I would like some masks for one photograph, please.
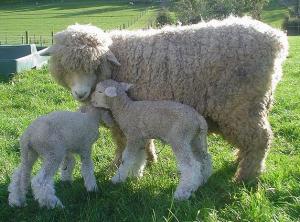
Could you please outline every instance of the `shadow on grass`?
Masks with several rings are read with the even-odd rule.
[[[0,74],[0,84],[3,83],[9,83],[12,79],[14,75],[5,76]]]
[[[198,214],[199,209],[221,209],[235,201],[231,198],[241,191],[241,189],[245,189],[244,185],[232,182],[232,177],[236,167],[228,162],[224,167],[213,174],[207,183],[203,186],[194,194],[190,200],[179,202],[173,200],[173,193],[176,188],[177,183],[162,185],[163,181],[158,175],[146,175],[145,177],[151,177],[150,181],[146,178],[147,182],[133,179],[122,184],[114,185],[108,179],[106,173],[101,172],[96,175],[99,187],[99,192],[95,193],[87,193],[82,179],[76,179],[72,184],[60,181],[56,183],[56,191],[57,195],[66,207],[63,209],[48,210],[43,208],[39,208],[37,203],[29,193],[27,200],[27,206],[23,208],[10,208],[7,202],[8,194],[7,190],[8,182],[0,185],[0,213],[2,221],[88,221],[147,221],[156,219],[160,221],[164,218],[172,217],[176,214],[180,218],[187,220],[194,220]],[[254,186],[250,185],[247,189],[252,190]],[[204,215],[199,216],[204,217]]]

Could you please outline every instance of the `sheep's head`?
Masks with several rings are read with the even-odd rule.
[[[106,80],[97,84],[96,88],[92,96],[91,103],[96,107],[105,108],[109,109],[108,100],[115,97],[124,95],[133,85],[131,84],[126,83],[122,82],[117,82],[113,80]]]
[[[113,64],[119,66],[120,64],[114,55],[109,49],[112,42],[111,38],[107,34],[97,27],[89,25],[81,25],[78,24],[69,26],[66,30],[56,33],[54,37],[55,44],[47,49],[42,55],[51,55],[49,63],[50,74],[53,76],[57,83],[71,90],[73,96],[76,100],[83,101],[87,99],[94,88],[98,81],[110,78],[110,65]]]

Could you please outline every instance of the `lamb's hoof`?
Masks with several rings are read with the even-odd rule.
[[[98,192],[98,188],[97,184],[93,184],[93,185],[86,187],[87,191],[90,192]]]
[[[119,174],[116,174],[116,175],[112,177],[111,182],[114,184],[116,184],[124,182],[126,178],[125,179],[121,178]]]
[[[132,171],[131,175],[130,176],[130,177],[139,179],[143,177],[143,173],[144,173],[143,169],[141,169],[143,170],[139,169],[135,171]]]
[[[64,208],[64,206],[60,200],[56,197],[52,197],[54,198],[47,200],[43,202],[40,202],[40,206],[43,207],[45,207],[49,209],[60,208]]]
[[[189,190],[180,188],[176,190],[174,194],[174,199],[180,201],[186,200],[189,199],[190,195],[191,197],[192,192]]]
[[[18,199],[13,199],[9,197],[9,206],[12,207],[25,207],[27,205],[25,201],[22,201]]]
[[[71,183],[73,181],[72,176],[66,175],[61,174],[61,181],[63,182],[67,182]]]

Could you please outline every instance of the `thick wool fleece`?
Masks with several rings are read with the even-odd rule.
[[[189,26],[173,27],[166,27],[158,30],[120,31],[113,31],[105,34],[99,29],[92,31],[81,27],[79,32],[84,32],[90,45],[97,46],[90,48],[80,48],[74,60],[72,54],[76,47],[77,37],[68,34],[68,29],[64,32],[69,35],[70,44],[61,44],[57,35],[57,47],[64,48],[70,50],[62,50],[57,53],[53,51],[53,59],[50,63],[52,70],[52,74],[60,84],[71,86],[68,82],[72,74],[69,70],[84,73],[86,64],[90,64],[100,54],[97,70],[94,65],[90,66],[98,76],[98,80],[112,78],[118,81],[133,83],[135,87],[129,93],[132,98],[139,100],[174,100],[191,106],[206,118],[210,131],[218,132],[239,149],[238,157],[239,163],[238,171],[236,175],[236,179],[244,179],[257,176],[263,168],[265,157],[271,142],[272,134],[267,116],[272,103],[273,94],[277,83],[281,76],[281,66],[287,54],[288,47],[287,38],[284,33],[265,24],[247,17],[240,18],[230,17],[224,20],[205,22]],[[114,54],[122,66],[115,66],[110,63],[103,51]],[[89,36],[95,36],[102,40],[98,43]],[[111,51],[106,51],[108,46]]]

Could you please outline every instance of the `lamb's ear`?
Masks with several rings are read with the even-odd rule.
[[[109,87],[105,89],[104,94],[109,97],[116,97],[117,95],[117,91],[115,87]]]
[[[129,89],[133,87],[133,84],[125,83],[126,82],[122,82],[120,83],[122,88],[124,91],[128,91]]]
[[[120,62],[119,62],[113,53],[109,50],[108,51],[106,54],[106,56],[107,60],[114,64],[114,65],[121,66]]]
[[[47,48],[40,51],[39,50],[39,55],[42,56],[51,56],[52,55],[54,51],[54,47],[52,46],[51,46]]]

